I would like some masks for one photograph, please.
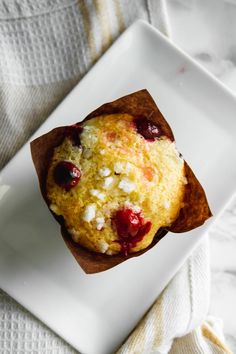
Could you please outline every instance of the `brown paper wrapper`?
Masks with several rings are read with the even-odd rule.
[[[50,211],[61,226],[61,231],[64,241],[75,258],[85,272],[89,274],[101,272],[113,267],[133,257],[137,257],[146,252],[150,249],[169,231],[178,233],[188,231],[201,225],[212,215],[203,188],[188,165],[185,161],[185,174],[188,181],[185,188],[184,205],[181,209],[178,217],[168,229],[163,229],[159,230],[150,246],[144,250],[127,256],[119,255],[109,256],[92,252],[82,247],[73,241],[66,229],[64,225],[63,218],[56,215]],[[159,110],[154,101],[147,90],[141,90],[118,99],[117,100],[103,105],[88,115],[85,120],[90,119],[97,116],[118,113],[126,113],[135,116],[141,116],[146,117],[157,124],[161,130],[170,140],[174,140],[174,136],[170,127]],[[46,180],[48,167],[55,147],[61,144],[63,140],[66,127],[58,127],[31,142],[31,153],[38,177],[41,191],[45,202],[49,205],[46,193]]]

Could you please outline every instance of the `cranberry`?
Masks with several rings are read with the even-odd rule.
[[[121,246],[121,252],[126,255],[130,252],[131,248],[135,247],[137,243],[141,241],[146,234],[150,231],[152,225],[150,221],[145,221],[140,212],[136,212],[129,208],[123,208],[125,209],[118,210],[115,215],[114,221],[119,238],[118,242]]]
[[[65,131],[65,135],[70,139],[74,146],[80,146],[81,144],[80,139],[80,135],[83,130],[83,126],[82,128],[78,123],[67,127],[66,127]]]
[[[144,117],[139,117],[135,119],[135,122],[136,128],[139,134],[143,136],[146,140],[153,141],[156,139],[154,138],[159,138],[162,134],[161,129],[154,123],[150,120]]]
[[[137,233],[139,229],[139,225],[140,223],[139,219],[138,214],[136,214],[130,209],[125,209],[117,211],[116,216],[116,224],[117,230],[119,237],[125,238],[129,236],[135,236]]]
[[[66,161],[60,161],[56,166],[54,170],[54,178],[56,183],[61,187],[68,191],[77,185],[81,176],[81,173],[79,169],[72,162]]]

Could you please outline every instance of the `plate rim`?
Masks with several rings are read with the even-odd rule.
[[[98,66],[102,66],[104,58],[106,58],[113,51],[115,47],[119,46],[119,43],[124,40],[128,33],[141,29],[151,31],[160,39],[176,50],[177,55],[181,54],[181,56],[189,61],[203,73],[216,85],[233,99],[236,105],[236,95],[224,84],[206,69],[176,45],[172,43],[170,39],[169,39],[158,30],[154,27],[143,20],[137,20],[130,26],[123,33],[111,46],[103,55],[98,61],[88,72],[64,98],[62,102],[58,105],[33,134],[22,146],[8,163],[4,167],[0,172],[0,180],[1,182],[1,177],[9,167],[10,165],[14,163],[23,149],[28,145],[32,138],[36,137],[38,132],[51,117],[52,115],[56,114],[57,109],[62,105],[65,104],[65,100],[70,96],[72,92],[78,88],[78,86],[86,82],[87,78],[91,75],[96,71]],[[221,209],[219,215],[224,211],[231,199],[231,197]],[[196,247],[204,235],[205,231],[204,231],[201,238],[191,249],[192,250]],[[189,255],[190,251],[181,261],[182,265]],[[40,316],[36,315],[43,323],[47,326],[43,319],[40,318]],[[71,344],[63,335],[59,334],[61,337]],[[55,333],[59,333],[56,329],[56,332],[51,325],[50,327]],[[21,304],[20,300],[16,300],[17,302]],[[211,222],[209,222],[208,225],[210,226]],[[178,268],[174,271],[177,272]],[[232,194],[234,195],[236,191]],[[79,350],[79,348],[75,347]]]
[[[59,107],[64,104],[65,100],[77,89],[77,87],[85,82],[89,76],[91,76],[96,69],[104,60],[119,44],[129,32],[135,31],[137,26],[137,29],[142,28],[146,31],[150,31],[156,35],[160,39],[173,49],[184,58],[193,64],[200,71],[205,74],[206,77],[225,93],[226,93],[234,100],[236,105],[236,93],[233,91],[209,71],[176,44],[171,41],[171,39],[166,36],[156,28],[143,19],[138,19],[131,24],[112,44],[93,66],[89,70],[83,77],[62,100],[44,121],[36,130],[26,141],[15,154],[0,171],[0,182],[1,180],[1,174],[3,174],[8,166],[12,164],[24,147],[29,144],[31,140],[36,138],[38,132],[44,125],[56,112]]]

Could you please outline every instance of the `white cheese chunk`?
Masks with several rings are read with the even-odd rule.
[[[83,216],[83,220],[87,222],[88,222],[92,221],[95,217],[96,211],[96,205],[94,204],[88,204],[85,209]]]
[[[127,193],[131,193],[136,187],[135,183],[131,182],[129,179],[125,178],[123,178],[119,183],[118,187],[123,190],[123,191]]]
[[[111,171],[109,168],[104,167],[99,170],[99,175],[102,177],[106,177],[110,175]]]
[[[132,169],[133,167],[131,163],[127,162],[126,164],[122,162],[116,162],[114,165],[114,172],[118,174],[125,173],[123,174],[128,174]]]
[[[132,170],[133,167],[131,163],[127,162],[125,169],[125,172],[128,173]]]
[[[109,246],[105,241],[102,240],[99,242],[99,246],[100,252],[104,253],[108,250]]]
[[[121,162],[116,162],[114,165],[114,172],[118,174],[122,173],[124,169],[124,164]]]
[[[114,178],[113,180],[113,177],[109,176],[111,177],[106,177],[104,180],[103,187],[106,188],[110,187],[113,182]]]
[[[96,197],[100,200],[104,200],[105,198],[105,194],[96,189],[91,189],[90,192],[91,195]]]
[[[101,192],[97,195],[97,198],[100,200],[104,200],[105,198],[105,194]]]
[[[96,227],[98,231],[99,229],[99,231],[103,228],[105,223],[105,219],[103,217],[100,217],[96,218],[96,224],[97,222]]]

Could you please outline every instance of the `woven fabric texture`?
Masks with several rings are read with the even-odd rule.
[[[159,0],[32,0],[0,0],[0,136],[0,168],[2,168],[82,77],[119,35],[136,19],[144,19],[158,28],[165,34],[170,33],[165,1]],[[194,253],[167,287],[148,313],[120,349],[119,353],[184,353],[188,354],[209,353],[227,353],[221,341],[217,341],[215,334],[211,334],[211,324],[201,325],[207,313],[209,293],[209,276],[208,253],[205,245],[201,245]],[[0,354],[71,354],[77,352],[67,344],[6,294],[0,290]],[[175,337],[182,337],[176,341]]]

